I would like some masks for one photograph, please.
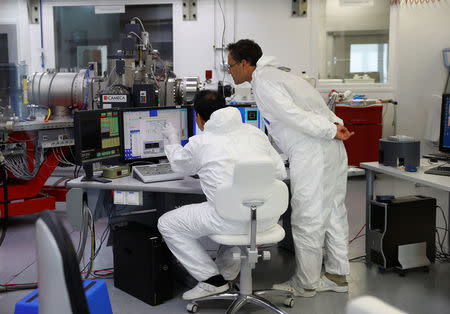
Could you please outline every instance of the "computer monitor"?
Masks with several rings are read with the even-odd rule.
[[[442,98],[441,121],[440,133],[439,144],[439,150],[442,152],[446,153],[450,153],[450,94],[443,94]]]
[[[242,119],[242,122],[245,123],[252,125],[258,128],[262,131],[265,132],[265,127],[264,120],[261,115],[259,110],[256,106],[248,105],[229,105],[236,108],[240,111]],[[195,122],[195,110],[194,112],[193,120],[194,126],[194,135],[199,133],[201,132],[197,127],[197,126]]]
[[[185,145],[188,141],[189,137],[192,133],[192,106],[184,106],[182,107],[165,107],[129,108],[121,110],[121,125],[122,157],[125,162],[130,162],[145,159],[160,159],[165,157],[164,146],[164,138],[161,131],[169,121],[179,132],[181,145]]]
[[[75,150],[76,154],[75,158],[78,165],[82,165],[85,172],[85,177],[81,181],[88,181],[111,182],[103,178],[93,177],[93,163],[113,158],[120,157],[119,111],[116,109],[105,109],[103,110],[88,110],[75,112],[74,117]]]

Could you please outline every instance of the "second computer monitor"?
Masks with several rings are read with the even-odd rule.
[[[442,152],[446,153],[450,153],[450,94],[443,94],[442,100],[441,119],[440,135],[439,144],[439,150]]]
[[[78,111],[74,113],[75,158],[76,163],[83,166],[85,172],[85,176],[81,181],[91,181],[108,182],[109,180],[93,176],[93,163],[106,161],[108,159],[119,159],[120,153],[119,111],[116,109],[105,109],[103,110],[94,110]]]
[[[256,106],[248,105],[229,105],[236,108],[240,111],[240,112],[243,124],[244,123],[249,124],[254,126],[258,128],[262,131],[265,132],[265,127],[264,120],[261,115],[259,110]],[[194,123],[193,121],[194,129],[194,135],[197,134],[201,133],[201,132],[198,128],[195,122],[195,111],[193,117]]]
[[[192,133],[192,122],[190,118],[193,110],[189,107],[182,107],[178,108],[172,107],[151,107],[149,108],[131,108],[121,110],[121,119],[122,133],[121,137],[122,143],[122,153],[124,161],[134,161],[144,159],[160,158],[165,157],[164,148],[164,138],[161,132],[169,121],[179,133],[180,140],[180,144],[183,145],[187,143],[189,137]]]

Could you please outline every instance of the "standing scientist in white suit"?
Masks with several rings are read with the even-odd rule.
[[[194,108],[196,112],[196,122],[202,133],[191,137],[186,145],[182,147],[176,131],[172,126],[167,126],[163,132],[169,143],[165,147],[165,152],[173,170],[188,175],[198,174],[202,189],[207,198],[207,202],[183,206],[168,212],[159,218],[158,225],[159,230],[171,251],[187,270],[199,283],[192,289],[183,294],[184,300],[189,300],[223,292],[229,289],[227,280],[232,280],[238,275],[240,268],[240,261],[236,261],[231,258],[233,249],[219,251],[216,264],[211,258],[199,242],[199,238],[213,234],[228,234],[243,233],[248,230],[247,223],[226,220],[219,216],[215,209],[215,194],[217,187],[222,184],[231,182],[235,164],[243,158],[264,157],[272,159],[275,166],[277,179],[282,179],[286,178],[286,170],[280,156],[271,145],[266,135],[256,127],[242,123],[240,112],[234,107],[225,107],[225,101],[217,92],[207,91],[199,92],[194,101]],[[277,218],[272,220],[258,222],[258,230],[266,230],[278,222]]]
[[[289,157],[292,200],[291,204],[292,210],[291,221],[296,259],[296,271],[292,278],[286,282],[274,285],[273,289],[279,289],[293,292],[295,296],[312,297],[319,291],[347,292],[349,287],[345,276],[349,274],[348,249],[348,232],[347,211],[344,203],[346,194],[347,172],[347,155],[342,141],[354,135],[343,126],[343,121],[334,114],[326,105],[319,92],[298,76],[281,70],[275,58],[262,56],[262,51],[258,44],[250,40],[241,40],[228,46],[229,53],[228,57],[229,71],[237,85],[246,82],[251,83],[257,105],[266,122],[266,126],[278,147]],[[323,243],[327,251],[327,258],[325,262],[325,274],[321,278],[322,254]]]

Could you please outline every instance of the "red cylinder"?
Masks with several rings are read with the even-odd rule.
[[[211,80],[212,78],[212,70],[206,70],[205,72],[205,76],[206,80]]]

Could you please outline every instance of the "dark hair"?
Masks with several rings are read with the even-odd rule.
[[[197,93],[194,100],[194,108],[196,113],[200,115],[205,122],[209,120],[212,113],[218,110],[226,107],[225,103],[225,99],[217,92],[208,90],[204,90]]]
[[[233,59],[238,62],[245,60],[251,64],[249,65],[256,66],[257,61],[261,58],[262,54],[262,50],[260,46],[252,40],[248,39],[242,39],[237,42],[229,44],[227,47]]]

